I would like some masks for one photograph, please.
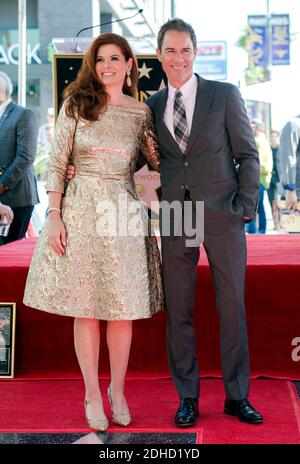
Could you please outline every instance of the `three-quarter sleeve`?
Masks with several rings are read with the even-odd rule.
[[[76,121],[72,118],[68,117],[65,112],[65,103],[64,103],[59,113],[55,128],[55,133],[50,156],[48,178],[46,189],[48,193],[50,191],[55,192],[64,193],[64,187],[69,159],[72,153],[73,147],[74,135],[76,127]]]
[[[159,147],[155,130],[153,117],[152,113],[149,108],[146,113],[146,116],[142,132],[140,145],[140,149],[147,160],[150,164],[156,171],[160,171],[160,158]]]

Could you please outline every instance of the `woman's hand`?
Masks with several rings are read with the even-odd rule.
[[[6,205],[0,204],[0,216],[2,220],[5,216],[9,224],[11,224],[12,221],[14,216],[12,209],[8,206]]]
[[[64,224],[60,216],[60,214],[55,211],[49,213],[48,241],[51,247],[60,257],[65,253],[66,241],[66,232]]]
[[[73,180],[71,179],[75,176],[76,170],[74,165],[69,164],[67,168],[67,172],[66,175],[67,181]]]

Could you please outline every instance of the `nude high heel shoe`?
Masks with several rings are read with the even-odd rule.
[[[89,416],[88,407],[90,403],[86,400],[85,399],[84,403],[86,419],[89,427],[92,429],[98,430],[102,432],[103,432],[108,429],[109,424],[107,419],[104,415],[104,418],[100,419],[97,419],[94,417]]]
[[[129,425],[131,422],[131,417],[129,412],[127,413],[115,413],[113,410],[113,406],[111,390],[111,384],[108,388],[108,397],[112,411],[112,420],[115,424],[120,425],[125,427]]]

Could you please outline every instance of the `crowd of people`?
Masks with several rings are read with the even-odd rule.
[[[280,231],[279,213],[278,200],[285,200],[285,210],[293,212],[300,209],[299,203],[300,191],[300,115],[290,119],[284,126],[281,132],[277,130],[271,130],[269,138],[267,137],[263,121],[257,118],[252,119],[251,123],[259,155],[260,167],[260,183],[258,207],[258,216],[257,221],[254,221],[246,226],[246,231],[251,234],[255,233],[264,234],[267,232],[267,222],[265,196],[265,191],[267,194],[272,215],[273,227],[275,231]]]

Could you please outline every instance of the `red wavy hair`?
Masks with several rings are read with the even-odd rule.
[[[75,119],[80,118],[92,121],[96,121],[100,113],[106,110],[108,100],[108,96],[102,83],[98,77],[95,70],[97,53],[99,48],[104,45],[112,44],[119,47],[127,63],[130,57],[134,60],[130,74],[132,85],[128,88],[126,75],[124,79],[123,88],[123,93],[134,97],[136,95],[138,78],[138,69],[136,59],[130,46],[125,38],[114,33],[105,33],[98,36],[93,42],[89,48],[84,58],[82,65],[75,81],[70,84],[63,92],[63,96],[66,101],[66,114]]]

